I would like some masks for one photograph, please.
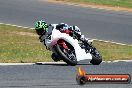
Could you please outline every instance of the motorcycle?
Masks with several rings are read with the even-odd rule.
[[[70,34],[62,33],[58,30],[56,29],[56,25],[58,24],[52,24],[49,29],[48,32],[47,36],[44,35],[41,37],[43,41],[42,41],[45,46],[46,46],[48,50],[52,51],[54,53],[51,56],[54,61],[58,61],[62,60],[68,64],[69,65],[73,65],[71,66],[77,65],[78,62],[82,60],[86,60],[87,59],[90,63],[94,65],[98,65],[102,62],[102,58],[100,53],[99,52],[92,44],[93,43],[82,42],[83,41],[79,42],[75,37],[76,36],[72,37],[68,35]]]

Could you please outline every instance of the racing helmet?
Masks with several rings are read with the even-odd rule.
[[[68,30],[69,28],[68,24],[64,24],[63,29],[64,30]]]
[[[45,21],[41,20],[39,22],[38,20],[35,24],[35,29],[37,34],[40,35],[45,35],[46,33],[47,31],[48,33],[48,25]]]

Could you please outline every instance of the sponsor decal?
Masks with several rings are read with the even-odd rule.
[[[128,74],[87,74],[85,70],[81,67],[79,67],[77,72],[76,79],[77,83],[81,85],[88,83],[117,83],[120,84],[118,83],[124,84],[122,83],[127,84],[131,82],[131,76]]]

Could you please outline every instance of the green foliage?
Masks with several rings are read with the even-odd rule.
[[[86,3],[95,4],[106,5],[120,7],[125,7],[132,8],[132,0],[58,0],[60,1],[64,1],[75,2],[79,2]]]

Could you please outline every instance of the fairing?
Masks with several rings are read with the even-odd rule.
[[[92,57],[90,53],[86,53],[84,49],[83,49],[79,46],[78,41],[77,39],[73,39],[72,37],[65,33],[61,33],[60,31],[55,29],[56,24],[52,25],[54,26],[51,37],[51,40],[47,39],[45,39],[46,46],[50,48],[52,51],[52,48],[51,47],[56,44],[59,39],[62,39],[66,41],[72,45],[74,47],[76,55],[77,61],[84,60],[88,59],[89,61],[93,58]]]

